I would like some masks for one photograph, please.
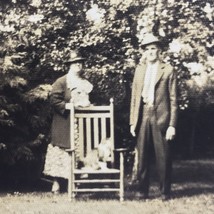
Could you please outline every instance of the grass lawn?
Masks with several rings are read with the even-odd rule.
[[[126,192],[126,199],[122,203],[118,201],[117,197],[94,197],[90,198],[88,195],[83,195],[72,201],[68,201],[67,194],[63,193],[59,195],[54,195],[49,192],[40,191],[26,192],[5,192],[1,193],[0,202],[0,213],[4,214],[17,213],[24,214],[39,213],[43,214],[50,213],[57,213],[64,214],[68,213],[81,214],[88,213],[99,214],[133,214],[144,214],[183,214],[187,213],[200,214],[214,214],[214,159],[205,159],[201,160],[189,160],[175,161],[173,167],[172,199],[168,201],[164,202],[161,201],[159,196],[157,183],[152,181],[150,199],[143,201],[139,201],[135,199],[135,192],[127,189]]]

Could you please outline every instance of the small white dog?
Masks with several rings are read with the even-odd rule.
[[[83,165],[82,169],[96,169],[94,170],[102,169],[106,169],[107,167],[107,162],[111,161],[112,148],[111,143],[111,139],[109,138],[104,138],[106,139],[102,139],[97,149],[94,149],[90,152],[87,155],[83,160]]]

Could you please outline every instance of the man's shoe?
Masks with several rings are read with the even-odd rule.
[[[135,195],[136,199],[141,200],[145,200],[149,198],[148,194],[143,193],[139,192],[138,191]]]
[[[171,199],[170,195],[166,194],[162,194],[164,195],[161,195],[161,200],[163,201],[167,201]]]

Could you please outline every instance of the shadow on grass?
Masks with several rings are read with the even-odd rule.
[[[202,160],[176,160],[173,165],[172,184],[172,197],[175,198],[189,197],[196,196],[204,194],[214,194],[214,159],[204,159]],[[12,182],[7,183],[1,182],[1,192],[10,193],[19,192],[23,193],[36,192],[47,193],[51,191],[51,183],[43,180],[39,180],[33,183],[27,182],[24,180],[18,183]],[[85,194],[77,194],[76,200],[88,200],[92,199],[97,200],[119,200],[118,194],[114,193],[107,193]],[[151,199],[159,197],[158,181],[156,172],[155,167],[151,176],[151,180],[150,197]],[[136,185],[126,182],[125,191],[125,200],[136,200],[136,193],[138,189]],[[67,180],[62,179],[61,182],[62,189],[62,193],[67,193]]]
[[[205,183],[214,182],[214,159],[210,159],[206,160],[190,160],[178,161],[174,163],[173,168],[173,181],[176,183],[184,183],[193,182],[197,183],[198,182]]]
[[[189,160],[177,161],[174,163],[173,170],[173,191],[176,196],[177,197],[190,196],[188,197],[193,196],[204,194],[214,194],[214,159],[205,159],[201,160]]]
[[[212,187],[185,187],[184,189],[176,190],[175,190],[173,195],[177,198],[188,197],[189,197],[205,194],[214,194],[214,188]]]

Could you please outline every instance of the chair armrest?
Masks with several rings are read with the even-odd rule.
[[[126,148],[118,148],[113,150],[116,152],[127,152],[129,150]]]
[[[71,153],[75,152],[75,150],[73,149],[65,149],[66,152]]]

